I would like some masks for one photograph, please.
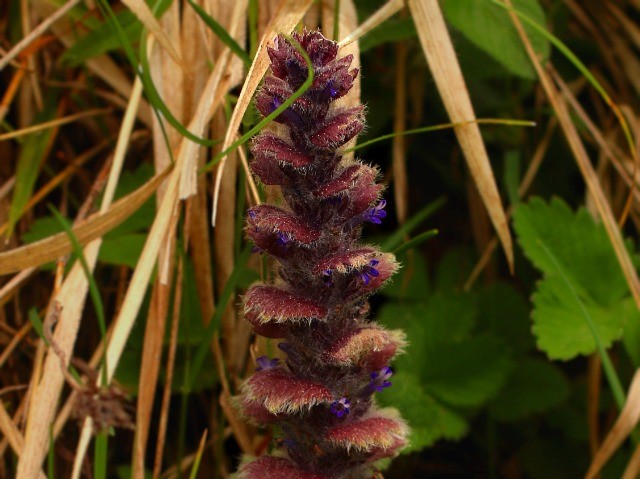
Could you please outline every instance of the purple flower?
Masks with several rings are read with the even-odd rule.
[[[379,276],[379,271],[375,267],[379,262],[380,260],[372,259],[369,264],[365,266],[360,270],[359,274],[361,278],[365,285],[368,285],[371,279],[371,278]]]
[[[304,122],[301,116],[289,107],[275,119],[283,123],[302,128],[304,127]],[[281,106],[283,103],[278,97],[274,96],[271,103],[271,113]]]
[[[373,392],[374,390],[379,392],[386,388],[390,387],[392,384],[388,379],[394,374],[391,368],[387,366],[378,371],[372,372],[370,376],[369,390]]]
[[[333,80],[329,80],[329,81],[325,87],[322,91],[321,95],[325,98],[329,98],[334,99],[337,95],[339,91],[334,85],[334,81]]]
[[[323,271],[323,274],[322,279],[325,285],[325,286],[329,287],[333,286],[333,282],[332,277],[333,272],[331,269],[327,269]]]
[[[350,402],[345,396],[339,400],[332,403],[330,407],[330,412],[339,418],[346,416],[349,412],[350,408]]]
[[[384,209],[386,205],[386,200],[381,200],[376,206],[369,209],[363,214],[365,220],[375,224],[381,224],[382,222],[381,220],[386,217],[387,213]]]
[[[285,246],[289,243],[290,239],[289,238],[286,234],[279,232],[278,231],[277,236],[278,236],[277,243],[280,246]]]
[[[258,366],[254,371],[260,371],[272,369],[276,368],[279,364],[280,360],[277,358],[270,359],[266,356],[262,356],[255,359]]]

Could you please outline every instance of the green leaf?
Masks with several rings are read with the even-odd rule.
[[[64,230],[57,220],[51,216],[47,216],[33,221],[26,232],[22,234],[21,238],[24,243],[32,243],[40,240],[52,235],[60,233]]]
[[[552,364],[541,360],[528,358],[523,360],[511,373],[507,382],[498,395],[491,403],[490,410],[491,416],[500,421],[515,421],[523,419],[533,414],[544,412],[558,405],[567,398],[569,391],[568,384],[561,370]]]
[[[473,248],[466,246],[458,246],[453,248],[442,257],[437,265],[434,282],[434,289],[444,291],[450,289],[461,289],[467,279],[471,273],[477,261],[477,255]]]
[[[478,321],[481,331],[489,332],[503,339],[509,346],[514,354],[523,354],[534,348],[535,344],[531,330],[530,307],[526,300],[510,285],[506,283],[494,283],[479,293],[478,298]]]
[[[424,242],[438,235],[438,229],[433,229],[420,234],[409,240],[397,248],[393,252],[394,254],[399,255],[408,251],[411,251]]]
[[[429,351],[422,375],[424,379],[425,389],[441,400],[451,405],[463,407],[475,407],[481,405],[496,394],[504,383],[511,367],[508,351],[504,342],[497,338],[486,335],[457,343],[441,344]]]
[[[387,304],[382,307],[378,315],[378,321],[392,328],[399,328],[404,329],[410,339],[408,353],[414,352],[415,356],[410,361],[419,363],[423,361],[415,361],[417,357],[422,357],[426,351],[425,344],[431,349],[442,343],[458,342],[467,339],[475,322],[477,312],[475,297],[471,292],[466,294],[451,292],[436,294],[430,297],[423,296],[428,302],[398,304],[398,303]],[[399,357],[398,361],[403,361],[411,354],[406,354]]]
[[[588,295],[603,306],[611,306],[628,294],[628,287],[610,242],[603,227],[596,224],[590,214],[582,208],[577,213],[573,213],[567,204],[559,198],[554,198],[548,203],[539,198],[533,198],[528,203],[519,205],[514,214],[514,227],[525,254],[539,270],[547,274],[555,274],[557,269],[552,260],[544,251],[544,247],[548,248],[564,269],[571,283],[577,285],[578,290]]]
[[[459,439],[466,434],[468,427],[467,421],[464,417],[441,404],[424,390],[419,378],[409,371],[402,370],[393,375],[393,386],[378,394],[377,398],[382,405],[395,407],[400,410],[403,418],[407,421],[411,428],[408,447],[401,451],[405,454],[430,446],[440,439]]]
[[[477,314],[476,303],[476,296],[472,293],[458,293],[454,291],[447,291],[431,295],[427,304],[418,306],[413,309],[414,319],[421,318],[416,326],[421,327],[421,339],[431,344],[446,342],[455,342],[467,339],[475,323]]]
[[[113,237],[104,240],[99,253],[99,260],[102,262],[115,265],[122,265],[134,268],[137,264],[144,245],[147,238],[146,234],[129,234],[121,236]]]
[[[622,338],[625,349],[634,367],[636,368],[640,367],[640,321],[636,320],[631,320],[626,322]]]
[[[136,233],[149,230],[153,221],[155,214],[155,199],[151,198],[124,221],[105,236],[105,238],[110,238],[132,233]],[[133,172],[127,171],[123,172],[116,188],[115,195],[115,199],[119,199],[131,193],[142,185],[153,176],[154,171],[153,166],[147,163],[143,163]]]
[[[435,295],[425,304],[394,304],[383,307],[378,315],[380,322],[391,327],[398,327],[405,330],[410,342],[405,353],[394,362],[399,370],[416,371],[423,385],[425,391],[447,404],[460,407],[479,406],[497,393],[504,382],[511,366],[508,348],[501,339],[485,334],[479,337],[469,337],[477,312],[475,295],[449,293]]]
[[[536,74],[524,47],[507,11],[486,0],[457,0],[442,2],[441,6],[446,19],[467,38],[481,49],[485,51],[512,73],[518,76],[529,79],[536,79]],[[544,11],[537,0],[513,0],[513,7],[529,16],[538,23],[544,25],[546,21]],[[534,49],[543,61],[549,57],[550,49],[550,43],[545,37],[527,24],[525,29]]]
[[[406,255],[408,254],[400,254],[397,259],[403,267],[400,270],[385,287],[382,292],[386,297],[405,300],[410,300],[423,301],[428,295],[430,291],[430,287],[426,264],[424,260],[420,254]]]
[[[640,315],[634,306],[628,292],[628,287],[604,228],[596,223],[584,209],[574,214],[561,199],[553,199],[549,204],[535,197],[529,203],[519,205],[514,216],[516,233],[526,255],[545,275],[533,297],[534,307],[533,318],[538,347],[547,353],[550,358],[568,360],[580,354],[591,354],[597,347],[594,332],[605,349],[622,336],[625,323],[640,321]]]
[[[588,355],[596,351],[597,345],[592,332],[586,320],[580,306],[566,282],[560,276],[549,276],[539,282],[537,290],[533,296],[534,307],[533,316],[533,331],[537,339],[537,345],[552,359],[569,360],[580,354]],[[627,321],[640,321],[639,315],[632,298],[628,297],[608,307],[602,307],[584,296],[583,304],[592,321],[604,348],[608,348],[613,342],[622,336],[624,325]]]

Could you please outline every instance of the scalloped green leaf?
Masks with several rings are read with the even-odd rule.
[[[410,339],[406,352],[394,362],[398,369],[414,371],[421,382],[425,391],[445,404],[456,407],[470,407],[480,406],[497,393],[504,383],[511,368],[510,351],[504,341],[488,334],[471,338],[471,331],[475,323],[477,311],[476,294],[449,293],[433,295],[426,303],[385,305],[378,315],[380,322],[390,327],[404,329]]]
[[[514,214],[514,224],[518,239],[526,255],[545,276],[538,284],[537,290],[533,296],[533,331],[537,341],[537,346],[553,359],[567,360],[579,355],[588,355],[596,350],[596,343],[584,312],[592,322],[603,346],[607,347],[622,336],[625,323],[640,321],[640,315],[631,300],[626,282],[604,228],[596,223],[583,208],[574,214],[563,200],[555,198],[548,202],[535,198],[519,206]],[[560,273],[567,279],[560,278]]]
[[[137,264],[148,235],[141,234],[127,234],[120,236],[111,237],[104,240],[99,253],[99,260],[102,262],[117,265],[126,265],[133,269]]]
[[[535,342],[531,330],[531,321],[530,317],[531,307],[522,295],[511,285],[507,283],[494,283],[478,293],[478,320],[479,330],[489,332],[501,338],[507,343],[514,354],[523,354],[535,348]]]
[[[533,296],[534,309],[532,315],[534,324],[533,331],[537,339],[538,348],[546,352],[550,359],[568,360],[580,355],[588,355],[596,351],[596,342],[582,310],[565,281],[558,276],[549,276],[539,282],[537,289]],[[621,338],[625,323],[631,320],[636,321],[640,320],[639,315],[631,296],[608,307],[602,307],[585,296],[582,302],[587,313],[590,317],[604,347],[608,348],[616,340]]]
[[[508,11],[499,7],[486,0],[455,0],[441,3],[442,10],[448,22],[458,30],[469,40],[496,60],[509,71],[518,76],[529,79],[536,79],[536,73],[509,15]],[[544,11],[537,0],[512,0],[513,8],[525,14],[541,25],[546,25],[546,20]],[[545,37],[528,25],[523,25],[535,51],[544,62],[549,56],[550,52],[550,43]]]
[[[532,198],[528,203],[519,205],[514,214],[514,225],[518,240],[526,255],[538,269],[547,274],[555,274],[557,269],[549,255],[545,253],[544,248],[548,248],[558,260],[573,284],[578,285],[581,290],[602,305],[612,305],[628,294],[628,287],[610,242],[602,225],[596,224],[591,215],[584,209],[579,209],[576,214],[561,198],[553,198],[549,203],[539,198]]]
[[[446,407],[425,391],[419,378],[410,371],[400,370],[393,377],[393,386],[378,394],[377,398],[382,405],[398,408],[401,412],[403,417],[410,425],[409,445],[401,452],[405,454],[430,446],[440,439],[448,439],[452,440],[459,439],[467,433],[468,423],[462,415]]]
[[[553,364],[537,359],[527,358],[517,365],[510,375],[507,382],[498,395],[492,401],[490,405],[490,412],[492,417],[500,421],[517,421],[537,413],[541,413],[559,405],[569,395],[569,386],[561,370]]]
[[[477,407],[496,395],[505,382],[508,374],[512,367],[507,346],[501,339],[487,335],[455,343],[441,344],[429,352],[428,358],[421,375],[424,379],[425,389],[439,399],[448,404],[461,407]]]

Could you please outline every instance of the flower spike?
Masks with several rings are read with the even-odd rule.
[[[240,404],[246,417],[260,425],[277,425],[285,437],[274,441],[274,455],[265,455],[243,465],[238,472],[239,479],[367,479],[378,474],[375,462],[384,457],[393,457],[406,444],[407,426],[394,410],[380,410],[371,397],[391,385],[392,370],[387,365],[406,343],[401,331],[388,331],[369,318],[368,296],[383,286],[399,267],[393,255],[359,242],[363,223],[381,224],[386,215],[386,201],[380,199],[384,186],[376,182],[379,170],[356,160],[343,161],[340,148],[364,129],[364,107],[345,107],[335,101],[348,94],[359,71],[351,68],[352,55],[339,57],[338,45],[316,32],[293,33],[294,43],[280,35],[267,51],[272,65],[255,100],[258,111],[265,117],[286,102],[306,81],[312,85],[275,119],[277,126],[268,128],[253,140],[251,170],[264,184],[280,186],[283,201],[279,205],[263,204],[248,210],[245,231],[257,249],[278,262],[279,279],[273,284],[253,284],[243,298],[244,316],[257,334],[278,339],[283,360],[263,356],[257,359],[256,372],[243,384]],[[309,81],[307,57],[313,68],[313,82]]]

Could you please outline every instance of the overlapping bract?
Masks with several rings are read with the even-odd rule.
[[[255,284],[244,296],[244,315],[258,334],[283,340],[278,344],[285,357],[284,363],[262,357],[256,373],[244,383],[241,402],[244,415],[259,424],[278,423],[283,436],[279,439],[277,456],[263,456],[240,467],[239,479],[268,478],[312,479],[371,478],[376,460],[394,455],[406,443],[407,427],[395,412],[376,408],[373,395],[391,385],[389,362],[404,346],[404,334],[387,330],[369,320],[367,296],[382,286],[398,268],[394,256],[358,242],[363,222],[379,223],[386,215],[376,168],[351,160],[343,160],[338,150],[364,128],[363,107],[347,108],[333,102],[346,95],[358,73],[356,69],[349,70],[352,56],[337,58],[337,44],[324,38],[318,31],[293,35],[310,58],[315,73],[311,88],[274,121],[284,126],[262,134],[253,141],[251,170],[264,184],[281,186],[284,205],[261,205],[248,211],[246,233],[256,244],[256,251],[267,253],[277,260],[279,281],[275,285]],[[271,69],[255,102],[264,117],[284,103],[306,80],[308,72],[304,57],[283,37],[276,38],[275,47],[269,50]]]

